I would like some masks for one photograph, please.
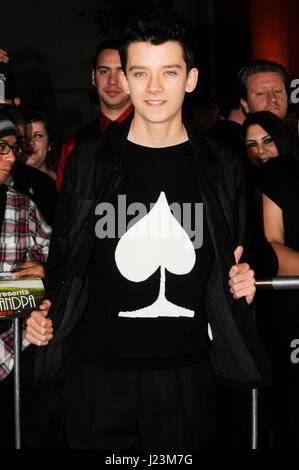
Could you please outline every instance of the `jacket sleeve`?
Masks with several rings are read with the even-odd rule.
[[[60,158],[57,171],[57,176],[56,183],[57,191],[60,192],[66,162],[70,154],[75,147],[75,136],[72,136],[65,142],[64,143],[61,150]]]
[[[66,164],[63,181],[54,219],[53,228],[49,250],[49,254],[46,267],[47,283],[47,296],[51,301],[63,278],[64,267],[68,259],[70,247],[69,244],[69,236],[73,226],[75,225],[74,216],[75,208],[77,199],[76,190],[76,150],[74,150],[68,159]]]
[[[234,170],[235,174],[235,187],[237,207],[237,216],[238,224],[237,228],[236,245],[242,245],[244,248],[244,250],[241,262],[246,262],[252,265],[253,259],[253,249],[249,216],[248,195],[248,190],[247,181],[245,175],[245,168],[240,158],[236,157]]]

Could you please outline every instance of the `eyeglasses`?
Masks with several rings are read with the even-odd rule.
[[[18,144],[12,145],[12,146],[6,143],[0,142],[0,155],[8,155],[10,152],[12,150],[15,156],[16,157],[20,157],[23,152],[23,151],[22,147]]]

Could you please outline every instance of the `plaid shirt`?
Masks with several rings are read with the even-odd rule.
[[[51,232],[51,228],[47,226],[35,204],[27,197],[12,189],[7,189],[7,197],[6,208],[0,236],[0,272],[10,272],[11,268],[27,261],[45,262],[47,258],[49,243]]]
[[[10,329],[0,335],[0,381],[4,380],[12,370],[14,366],[14,359],[13,355],[14,349],[14,332],[12,326]],[[27,329],[23,328],[22,333],[22,351],[30,344],[25,338],[26,330]]]
[[[10,272],[11,268],[28,261],[45,262],[47,258],[51,233],[51,228],[47,226],[35,204],[27,197],[12,189],[8,189],[6,206],[2,228],[0,234],[0,272]],[[0,335],[0,381],[4,380],[13,368],[14,363],[13,356],[13,327]],[[22,348],[23,350],[30,344],[25,338],[25,332],[23,329],[22,336]]]

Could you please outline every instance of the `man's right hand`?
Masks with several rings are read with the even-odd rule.
[[[41,310],[33,311],[29,317],[26,322],[27,325],[26,330],[26,339],[31,343],[38,346],[46,346],[53,337],[53,327],[52,320],[47,317],[48,313],[51,303],[49,300],[44,300],[42,304],[38,307]]]

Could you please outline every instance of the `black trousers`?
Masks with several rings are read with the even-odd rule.
[[[63,383],[56,383],[42,384],[37,386],[33,386],[31,377],[34,364],[34,351],[32,347],[28,347],[21,355],[21,443],[22,449],[62,449],[67,447],[65,437],[65,427],[63,401]],[[12,371],[3,382],[0,382],[0,449],[15,449],[14,405],[14,374]]]
[[[205,449],[210,446],[214,426],[215,384],[212,370],[208,360],[199,364],[176,369],[152,371],[106,369],[90,365],[73,365],[66,380],[65,393],[68,444],[71,449]]]
[[[291,344],[294,339],[299,339],[299,329],[298,325],[290,324],[280,321],[277,325],[278,340],[275,352],[274,369],[273,400],[274,440],[274,449],[299,449],[299,364],[298,360],[292,361],[291,353],[295,349],[291,348]]]
[[[22,419],[22,448],[27,449],[67,449],[67,443],[65,437],[65,425],[63,399],[63,384],[59,382],[58,383],[42,384],[30,390],[23,390],[21,405]]]
[[[0,449],[14,449],[15,445],[14,428],[14,397],[13,378],[13,374],[11,374],[2,382],[0,382]]]

